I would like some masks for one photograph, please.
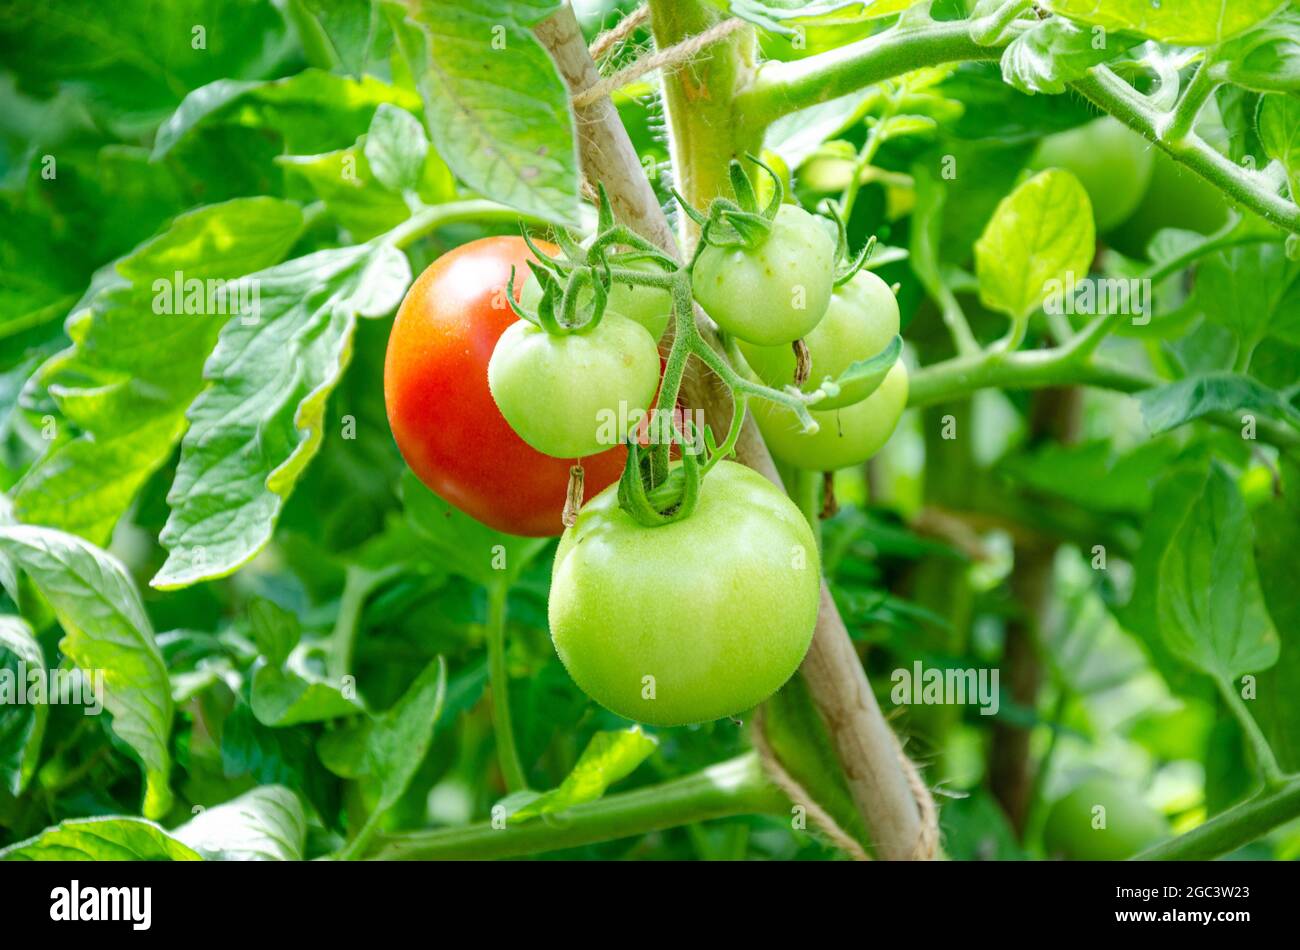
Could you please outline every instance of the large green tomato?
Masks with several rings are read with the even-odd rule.
[[[797,669],[811,641],[820,599],[820,567],[816,541],[808,523],[792,501],[759,474],[736,463],[722,461],[705,477],[696,509],[686,518],[660,527],[643,527],[619,507],[615,485],[584,506],[575,524],[563,534],[555,558],[549,604],[550,629],[558,655],[577,684],[596,701],[624,718],[665,727],[707,721],[747,711],[777,690]]]
[[[781,205],[773,221],[771,232],[758,247],[707,247],[700,253],[692,271],[694,298],[722,329],[749,343],[767,346],[788,344],[807,335],[824,316],[832,294],[836,243],[822,221],[795,205]]]
[[[889,285],[871,271],[858,272],[847,284],[835,289],[824,317],[804,338],[811,360],[811,374],[802,388],[806,392],[812,391],[826,378],[837,378],[853,363],[869,358],[882,351],[899,332],[900,314],[896,299]],[[791,346],[767,347],[757,346],[742,341],[739,346],[751,368],[768,385],[779,388],[792,384],[796,359]],[[844,387],[838,395],[818,403],[819,410],[827,410],[849,405],[864,399],[867,380]]]
[[[763,399],[754,399],[749,402],[772,457],[789,465],[813,471],[831,471],[863,463],[881,449],[891,436],[906,406],[908,395],[908,374],[900,359],[889,371],[875,392],[860,402],[837,409],[810,412],[819,427],[817,433],[805,434],[795,414],[789,410]]]
[[[658,385],[660,364],[656,343],[644,326],[608,311],[593,330],[554,336],[522,319],[508,327],[497,342],[488,366],[488,382],[491,393],[504,418],[522,439],[538,451],[554,457],[572,459],[594,455],[620,443],[652,403]]]
[[[667,327],[672,310],[672,297],[670,291],[660,288],[614,282],[609,291],[605,312],[620,315],[642,325],[657,342],[662,337]],[[536,312],[541,298],[541,285],[529,271],[526,275],[516,275],[517,281],[527,277],[520,292],[520,302],[526,309]],[[662,269],[650,261],[635,261],[626,265],[629,269],[653,273],[662,273]],[[579,295],[579,305],[590,306],[591,293],[589,289]]]
[[[1164,817],[1145,803],[1135,792],[1112,778],[1098,777],[1087,780],[1053,804],[1044,827],[1044,844],[1049,856],[1078,860],[1126,860],[1169,835],[1169,827]]]
[[[1131,216],[1143,198],[1152,175],[1155,147],[1113,117],[1106,116],[1080,126],[1043,138],[1030,166],[1037,169],[1052,167],[1063,168],[1075,174],[1084,186],[1091,201],[1097,232],[1106,232],[1119,225]]]

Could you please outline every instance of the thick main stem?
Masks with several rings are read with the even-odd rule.
[[[828,589],[822,584],[822,604],[814,637],[803,669],[815,702],[827,724],[856,804],[871,831],[878,856],[903,860],[914,855],[922,834],[920,815],[903,767],[901,746],[884,719]],[[580,155],[586,177],[604,183],[618,219],[680,259],[668,222],[641,168],[638,157],[612,103],[605,98],[576,110]],[[552,55],[572,94],[581,92],[599,80],[572,11],[567,5],[537,26],[535,34]],[[724,431],[732,413],[729,393],[709,375],[687,374],[682,391],[689,406],[700,408],[715,431]],[[779,476],[752,420],[747,419],[736,447],[737,458],[779,485]],[[706,325],[700,331],[710,345],[717,341]],[[717,174],[726,176],[725,162]]]

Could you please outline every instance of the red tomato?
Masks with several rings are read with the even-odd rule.
[[[412,284],[394,320],[386,356],[384,382],[388,419],[399,449],[414,473],[434,492],[469,515],[498,530],[522,536],[560,535],[570,461],[547,457],[531,448],[512,430],[495,405],[488,388],[487,366],[498,338],[516,318],[504,299],[512,265],[515,269],[516,295],[530,273],[526,263],[532,255],[520,237],[491,237],[465,244],[439,257]],[[620,446],[584,460],[586,497],[591,497],[620,477],[627,451]],[[556,249],[542,243],[547,254]]]

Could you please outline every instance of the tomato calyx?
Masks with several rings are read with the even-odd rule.
[[[829,199],[822,203],[822,210],[836,223],[837,237],[835,256],[836,266],[833,283],[836,288],[848,283],[866,265],[877,243],[876,235],[871,235],[855,257],[850,262],[848,258],[849,252],[846,224],[835,202]]]
[[[557,229],[553,236],[562,254],[554,256],[544,253],[524,229],[522,237],[536,259],[527,262],[542,291],[535,309],[525,306],[515,295],[516,271],[512,268],[506,301],[517,316],[557,337],[572,333],[587,333],[595,329],[606,311],[611,291],[615,283],[669,290],[679,268],[679,264],[657,247],[630,229],[615,223],[605,190],[601,185],[598,204],[598,229],[595,237],[585,248],[563,229]],[[649,269],[643,267],[647,262],[655,266]]]
[[[697,209],[674,188],[672,193],[686,215],[700,227],[700,239],[696,248],[696,258],[705,247],[729,248],[734,247],[757,248],[765,242],[771,233],[773,222],[784,200],[784,185],[779,175],[767,164],[748,152],[745,157],[770,175],[773,182],[772,193],[766,205],[760,210],[756,192],[739,161],[733,159],[729,166],[729,176],[736,199],[715,198],[705,213]]]

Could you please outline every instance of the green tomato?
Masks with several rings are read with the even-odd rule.
[[[553,336],[527,321],[516,321],[501,334],[488,365],[488,384],[493,397],[504,418],[523,440],[543,454],[571,460],[593,455],[619,444],[652,402],[659,382],[659,358],[655,341],[643,326],[608,311],[593,330]]]
[[[883,350],[900,330],[900,315],[896,298],[888,284],[872,272],[862,270],[848,283],[835,289],[824,317],[804,338],[811,360],[811,374],[802,389],[810,393],[825,379],[839,377],[851,364],[871,357]],[[792,384],[795,368],[795,357],[790,345],[766,348],[741,341],[740,347],[751,368],[767,385],[779,388]],[[850,405],[866,397],[867,380],[843,387],[839,395],[818,403],[819,410],[827,410]]]
[[[1035,169],[1058,167],[1072,172],[1082,183],[1090,198],[1097,232],[1106,232],[1126,221],[1139,205],[1151,180],[1155,148],[1141,136],[1109,115],[1077,127],[1043,138],[1030,164]]]
[[[811,435],[802,431],[801,423],[792,411],[763,399],[754,399],[749,402],[766,443],[774,458],[789,465],[813,471],[831,471],[863,463],[881,449],[891,436],[906,406],[908,395],[908,373],[901,359],[889,371],[876,391],[860,402],[837,409],[810,412],[820,429]]]
[[[672,296],[668,290],[652,287],[615,282],[610,288],[605,312],[619,315],[642,325],[657,342],[662,337],[667,327],[672,310]],[[526,309],[536,312],[541,299],[541,286],[530,271],[520,291],[520,302]],[[636,261],[626,265],[629,269],[650,273],[663,273],[662,269],[650,261]],[[579,295],[579,305],[590,306],[592,293],[589,289]]]
[[[1112,778],[1098,777],[1087,780],[1052,805],[1044,827],[1044,845],[1049,855],[1075,860],[1126,860],[1170,834],[1165,817],[1146,804],[1137,793]]]
[[[693,292],[697,301],[721,328],[744,341],[765,346],[788,344],[810,332],[822,318],[831,299],[836,242],[820,220],[797,206],[781,205],[768,236],[759,247],[706,247],[700,254],[693,269]]]
[[[555,558],[549,602],[550,627],[557,653],[578,686],[598,703],[628,719],[665,727],[708,721],[747,711],[776,691],[797,669],[811,641],[820,599],[820,565],[815,537],[805,518],[787,496],[752,469],[723,460],[705,477],[696,509],[687,518],[662,526],[644,527],[618,506],[617,486],[611,486],[583,507],[575,524],[563,533]]]

